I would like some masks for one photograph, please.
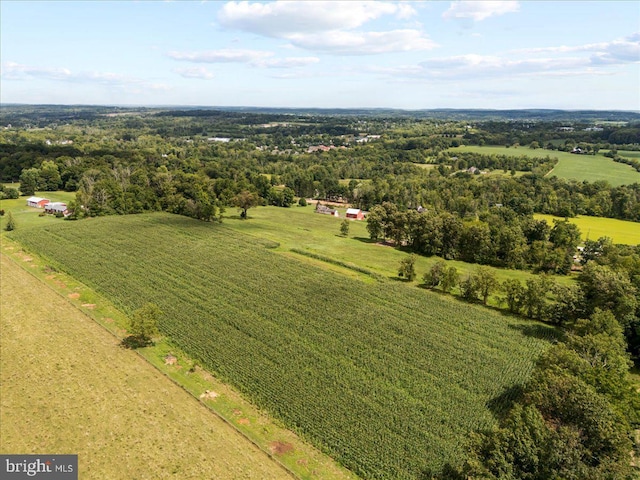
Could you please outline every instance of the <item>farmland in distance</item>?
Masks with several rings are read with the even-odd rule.
[[[640,182],[640,173],[628,165],[616,162],[600,153],[596,155],[578,155],[567,152],[542,149],[533,149],[523,146],[516,148],[511,148],[495,146],[462,146],[455,148],[451,148],[449,152],[474,152],[487,155],[494,154],[498,155],[536,157],[543,158],[547,156],[558,159],[558,164],[546,175],[571,180],[595,182],[596,181],[606,181],[613,186],[627,185]]]
[[[146,302],[156,302],[165,313],[160,327],[176,344],[284,423],[364,478],[418,478],[426,472],[439,470],[446,462],[457,463],[470,430],[494,426],[496,414],[507,405],[514,386],[525,382],[538,355],[542,352],[553,332],[549,327],[503,315],[391,281],[364,283],[270,251],[273,242],[247,236],[220,225],[207,224],[168,214],[151,214],[58,223],[12,231],[12,237],[107,297],[128,314]]]

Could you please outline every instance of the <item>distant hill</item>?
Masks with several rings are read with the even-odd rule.
[[[222,116],[221,112],[257,115],[298,116],[363,116],[401,118],[465,120],[519,120],[591,122],[633,122],[640,121],[640,111],[531,109],[512,109],[508,110],[490,109],[450,109],[446,108],[413,110],[382,108],[359,108],[354,109],[332,108],[306,108],[231,106],[97,106],[85,105],[40,105],[0,104],[0,120],[5,123],[15,118],[24,119],[28,117],[33,119],[44,116],[60,120],[83,119],[90,119],[100,115],[131,113],[160,113],[169,116]]]

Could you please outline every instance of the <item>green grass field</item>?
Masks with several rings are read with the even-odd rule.
[[[0,255],[1,284],[0,333],[0,453],[74,453],[79,455],[79,479],[194,479],[213,478],[226,479],[255,478],[282,479],[291,477],[264,453],[132,351],[118,347],[117,339],[4,255]]]
[[[420,478],[425,471],[438,470],[446,462],[458,462],[469,430],[493,426],[495,412],[507,406],[513,386],[526,381],[535,359],[545,347],[554,330],[543,325],[514,318],[393,281],[366,283],[272,251],[273,242],[245,235],[228,226],[207,224],[168,214],[150,214],[51,224],[16,231],[9,235],[113,301],[122,310],[129,313],[148,300],[157,303],[166,314],[160,327],[178,346],[247,395],[250,399],[357,473],[367,478]],[[368,245],[355,239],[340,239],[360,244]],[[353,224],[355,232],[364,225]]]
[[[615,186],[630,184],[640,182],[640,173],[628,165],[615,162],[599,153],[598,155],[577,155],[566,152],[545,150],[546,149],[531,149],[527,147],[510,148],[494,146],[462,146],[448,150],[452,152],[458,151],[475,152],[489,155],[494,154],[516,156],[539,157],[543,158],[547,156],[558,159],[558,164],[546,176],[556,176],[561,178],[592,182],[600,180],[604,180]]]
[[[620,156],[633,159],[640,160],[640,151],[619,150],[618,153]]]
[[[615,243],[630,245],[635,245],[640,244],[640,223],[600,217],[580,216],[567,219],[572,223],[576,224],[580,230],[583,242],[585,239],[596,240],[601,237],[609,237]],[[562,218],[551,216],[553,215],[533,214],[536,219],[545,219],[549,225],[553,225],[553,219],[562,220]]]
[[[371,242],[366,227],[366,221],[354,221],[350,223],[350,230],[348,238],[340,236],[340,225],[345,213],[345,208],[338,208],[340,218],[314,213],[314,205],[304,207],[281,208],[275,207],[262,207],[249,210],[249,219],[243,222],[232,210],[227,213],[234,216],[224,219],[224,225],[237,231],[280,243],[279,251],[285,253],[294,248],[329,257],[342,262],[351,263],[386,277],[396,278],[398,266],[407,253],[392,247]],[[501,282],[507,279],[517,279],[523,282],[535,276],[531,273],[520,270],[512,270],[489,267]],[[435,263],[441,259],[437,257],[417,256],[416,269],[419,278]],[[478,265],[453,260],[446,262],[455,267],[462,276],[474,271]],[[573,276],[553,276],[557,282],[565,284],[573,282]]]

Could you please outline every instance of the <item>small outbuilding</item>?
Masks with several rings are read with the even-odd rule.
[[[48,202],[44,207],[45,213],[54,214],[58,214],[60,213],[66,216],[70,213],[67,208],[67,204],[62,202]]]
[[[362,210],[353,208],[348,208],[346,211],[346,218],[359,220],[363,220],[364,218],[364,213]]]
[[[339,217],[339,213],[337,209],[333,209],[323,205],[318,205],[316,209],[316,213],[325,214],[337,217]]]
[[[45,204],[51,203],[49,199],[34,196],[27,198],[27,206],[37,208],[44,208]]]

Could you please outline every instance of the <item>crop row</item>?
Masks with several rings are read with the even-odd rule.
[[[165,313],[160,328],[174,342],[292,428],[365,478],[415,478],[427,470],[437,470],[446,462],[456,462],[469,429],[492,426],[494,419],[486,405],[515,385],[524,382],[546,342],[526,333],[526,323],[392,282],[365,283],[277,254],[252,239],[218,225],[210,225],[164,214],[125,217],[110,217],[81,222],[52,224],[38,231],[16,231],[16,238],[130,313],[145,302],[156,302]]]

